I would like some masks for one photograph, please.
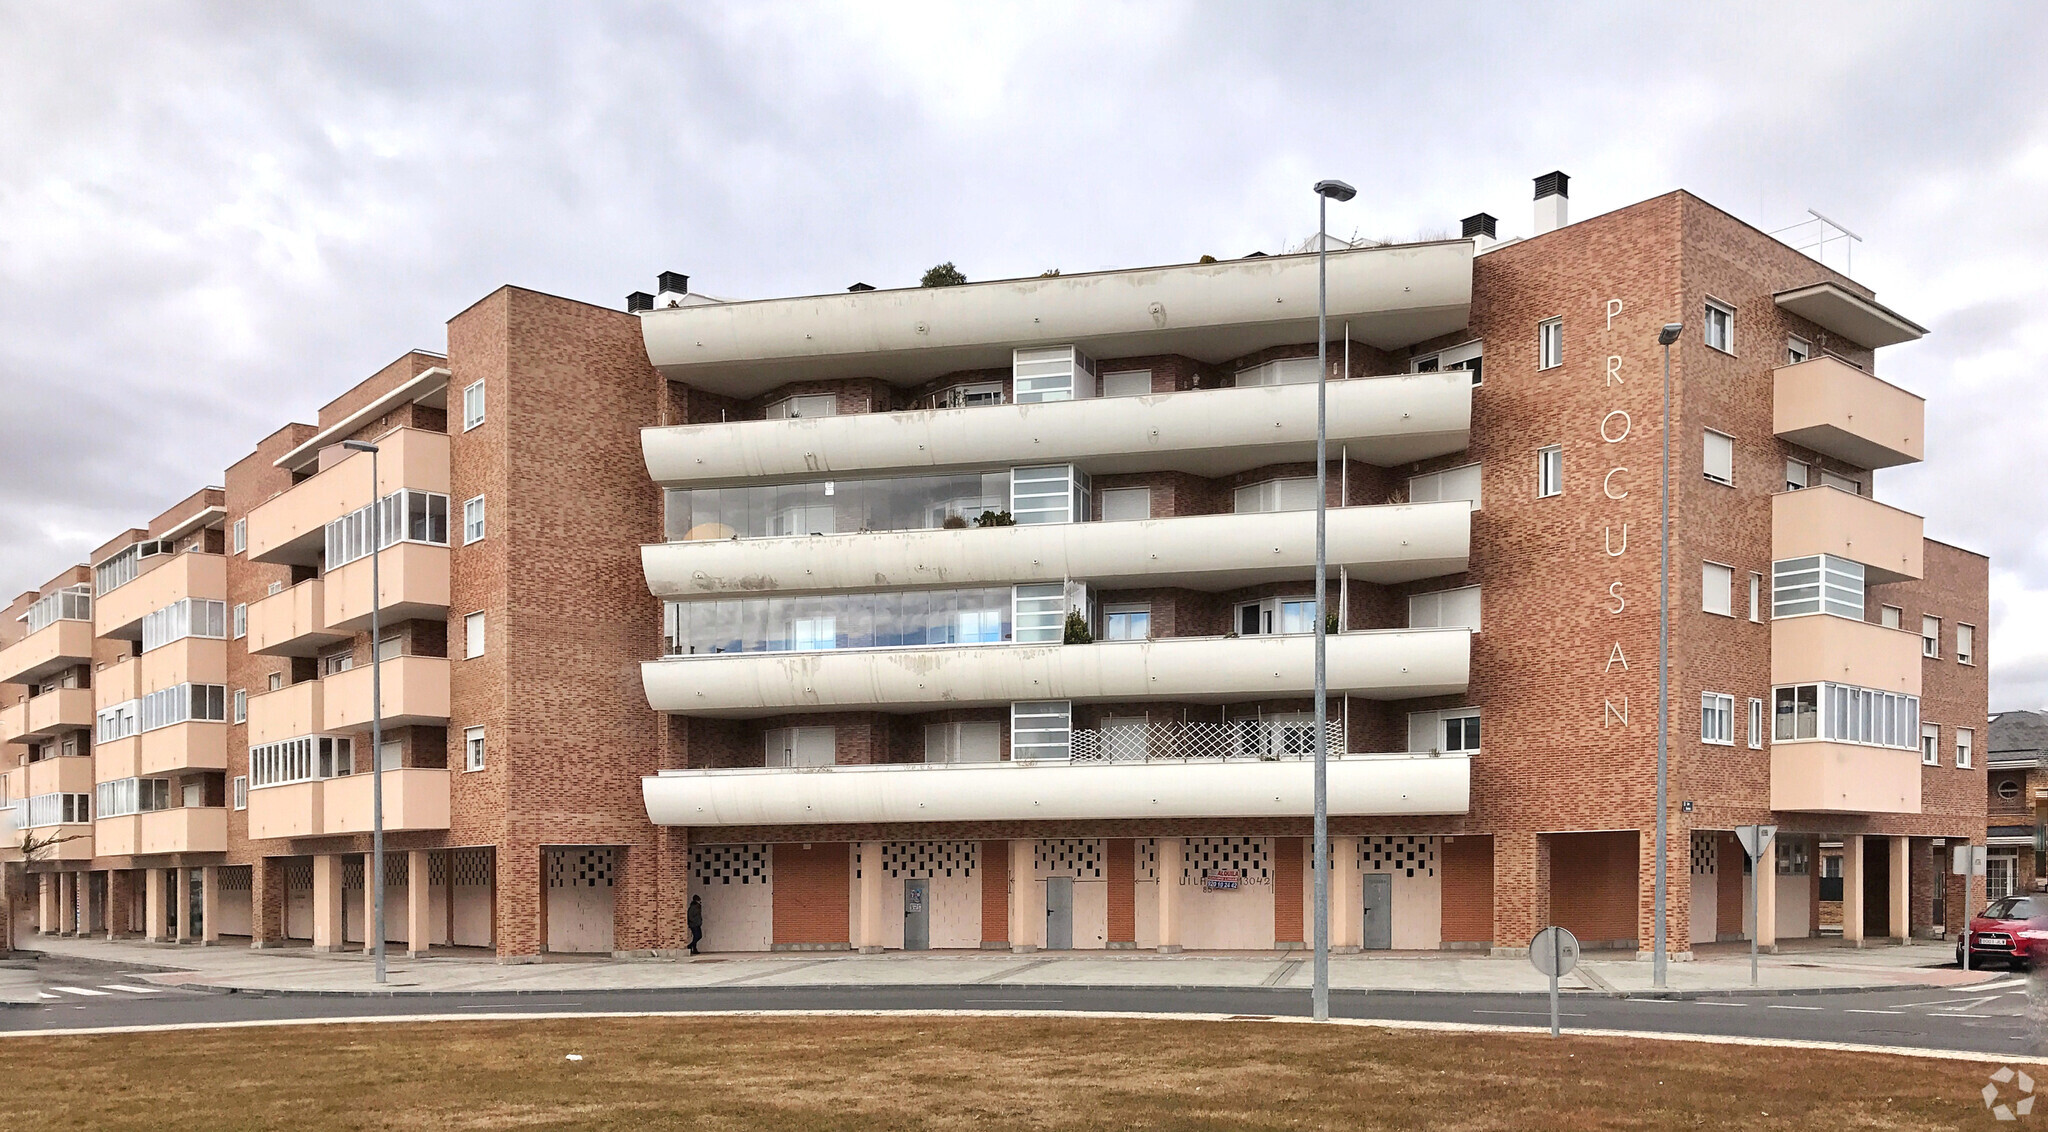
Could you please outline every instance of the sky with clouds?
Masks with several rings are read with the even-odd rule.
[[[0,1],[0,595],[30,588],[204,484],[286,419],[310,420],[319,405],[410,347],[441,348],[446,318],[504,282],[610,305],[672,268],[714,295],[760,296],[911,283],[931,263],[952,259],[973,279],[1272,251],[1314,230],[1314,180],[1340,176],[1362,191],[1332,214],[1332,232],[1379,238],[1442,234],[1481,209],[1502,217],[1502,236],[1527,233],[1531,176],[1559,167],[1572,175],[1572,214],[1582,218],[1682,186],[1769,231],[1819,210],[1860,233],[1853,274],[1933,334],[1880,356],[1884,376],[1928,397],[1928,462],[1880,476],[1881,497],[1928,516],[1928,534],[1993,555],[1993,708],[2048,706],[2048,526],[2043,525],[2048,313],[2048,24],[2030,4],[1410,5],[764,3],[92,5]]]

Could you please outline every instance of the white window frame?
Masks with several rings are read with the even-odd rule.
[[[1443,753],[1475,754],[1480,752],[1481,746],[1476,744],[1466,745],[1462,736],[1465,729],[1461,728],[1460,746],[1451,747],[1445,725],[1452,720],[1480,721],[1481,713],[1477,707],[1460,708],[1408,713],[1409,745],[1413,747],[1418,728],[1427,728],[1432,739],[1429,745],[1418,749],[1415,753],[1434,750]],[[1482,745],[1484,732],[1483,724],[1479,729]]]
[[[1974,746],[1974,728],[1960,728],[1955,728],[1955,766],[1960,769],[1969,769],[1973,768]]]
[[[1941,618],[1923,614],[1921,631],[1922,645],[1922,657],[1930,659],[1940,659],[1942,654],[1940,650]]]
[[[1314,384],[1317,377],[1317,359],[1313,356],[1276,359],[1239,369],[1234,373],[1234,385],[1239,388],[1248,388],[1298,384]]]
[[[486,515],[485,496],[481,494],[464,501],[463,506],[463,545],[467,546],[482,540],[486,533]]]
[[[1812,469],[1808,462],[1787,457],[1785,461],[1785,476],[1786,490],[1802,490],[1810,486],[1812,479]]]
[[[245,724],[247,719],[247,689],[235,689],[232,695],[232,710],[231,721],[235,724]]]
[[[1149,369],[1105,372],[1101,378],[1103,397],[1107,398],[1141,396],[1147,396],[1153,394],[1153,371]],[[1142,382],[1143,389],[1119,389],[1118,386],[1135,386]]]
[[[484,423],[486,414],[485,383],[482,379],[464,387],[462,395],[463,431],[467,432]]]
[[[1409,595],[1408,624],[1410,628],[1466,627],[1475,633],[1481,631],[1480,616],[1483,612],[1483,604],[1475,613],[1474,623],[1468,626],[1445,626],[1442,620],[1443,600],[1448,594],[1471,592],[1477,602],[1479,596],[1480,586],[1473,585]],[[1433,625],[1420,625],[1416,624],[1418,603],[1422,603],[1425,609],[1432,603],[1436,606],[1434,617],[1437,623]]]
[[[1880,605],[1880,623],[1882,627],[1896,630],[1902,629],[1903,611],[1901,607],[1890,605]]]
[[[1148,601],[1144,603],[1124,603],[1106,604],[1101,608],[1104,629],[1103,640],[1137,640],[1150,639],[1152,607]],[[1142,615],[1146,618],[1146,632],[1140,636],[1117,636],[1109,631],[1112,618]]]
[[[1467,370],[1473,373],[1472,385],[1476,387],[1483,384],[1483,340],[1475,339],[1432,353],[1411,358],[1409,373],[1437,372],[1453,370]]]
[[[1787,364],[1798,364],[1809,360],[1813,357],[1810,341],[1798,335],[1788,335],[1787,344]]]
[[[1563,363],[1563,333],[1561,316],[1541,321],[1538,326],[1539,346],[1538,371],[1561,367]]]
[[[465,631],[465,659],[474,659],[484,656],[487,645],[487,625],[485,611],[477,611],[466,615],[464,619]]]
[[[245,553],[247,544],[246,535],[246,518],[234,520],[231,526],[231,545],[233,553]]]
[[[485,727],[467,727],[464,732],[464,767],[465,773],[481,771],[485,769],[487,756]]]
[[[1315,476],[1302,477],[1276,477],[1241,486],[1232,493],[1233,514],[1260,514],[1290,511],[1313,510],[1315,506],[1314,492]],[[1304,506],[1283,506],[1290,486],[1295,495],[1305,491],[1308,497]],[[1243,505],[1248,498],[1255,505],[1248,511]]]
[[[1237,603],[1232,610],[1231,630],[1237,634],[1259,636],[1312,634],[1314,630],[1314,598],[1312,594],[1270,596],[1263,600]],[[1287,634],[1283,628],[1286,607],[1291,605],[1306,605],[1310,607],[1308,628],[1295,634]],[[1243,632],[1243,617],[1247,610],[1255,611],[1259,627],[1255,633],[1247,634]]]
[[[247,603],[237,603],[232,609],[232,639],[244,639],[247,635]]]
[[[1701,742],[1711,745],[1733,746],[1733,695],[1708,691],[1701,694]]]
[[[1763,582],[1763,577],[1762,573],[1751,571],[1749,575],[1750,582],[1749,593],[1749,620],[1754,623],[1761,623],[1763,604],[1762,600]]]
[[[231,781],[231,796],[232,808],[237,811],[246,811],[248,807],[248,776],[234,776]]]
[[[1734,356],[1736,341],[1735,326],[1736,310],[1734,306],[1709,297],[1705,302],[1705,312],[1703,318],[1703,341],[1710,348]],[[1715,340],[1715,321],[1714,316],[1718,312],[1725,319],[1724,340],[1718,344]]]
[[[1928,766],[1940,766],[1939,748],[1940,744],[1940,724],[1923,722],[1921,728],[1920,743],[1922,764]]]
[[[1072,703],[1067,700],[1054,701],[1018,701],[1011,704],[1011,739],[1012,761],[1051,761],[1072,758]]]
[[[1709,428],[1703,430],[1703,475],[1708,481],[1730,487],[1734,486],[1735,438],[1730,434]],[[1726,477],[1716,473],[1714,466],[1714,445],[1717,437],[1726,445]]]
[[[1750,749],[1760,750],[1764,748],[1764,733],[1767,727],[1767,715],[1764,699],[1751,696],[1748,701],[1749,708],[1747,741]]]
[[[1957,623],[1955,627],[1955,659],[1958,664],[1974,666],[1974,626],[1966,623]]]
[[[1142,494],[1144,499],[1144,514],[1142,518],[1148,519],[1153,517],[1152,500],[1152,488],[1145,486],[1119,488],[1105,488],[1102,492],[1101,520],[1106,521],[1133,521],[1128,519],[1112,519],[1110,514],[1112,510],[1111,502],[1113,498],[1127,503]]]
[[[825,393],[821,394],[801,394],[784,397],[767,405],[764,411],[764,419],[811,419],[838,415],[837,394]]]
[[[1702,562],[1702,612],[1733,618],[1733,584],[1734,570],[1732,566],[1707,560]],[[1718,609],[1712,599],[1717,593],[1720,599]],[[1713,572],[1719,570],[1725,578],[1716,579]]]
[[[1561,496],[1564,490],[1563,475],[1563,449],[1561,445],[1550,445],[1538,450],[1538,479],[1537,498],[1548,498]]]
[[[1481,510],[1483,505],[1483,478],[1480,466],[1477,462],[1408,477],[1408,502],[1413,503],[1436,502],[1462,500],[1469,502],[1472,510]],[[1446,493],[1462,491],[1468,485],[1471,495]],[[1462,483],[1469,478],[1469,484]]]

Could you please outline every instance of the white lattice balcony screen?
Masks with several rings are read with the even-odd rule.
[[[1072,732],[1071,761],[1081,763],[1309,759],[1315,754],[1314,729],[1312,722],[1257,720],[1218,722],[1165,720],[1090,730],[1076,729]],[[1341,720],[1328,720],[1326,727],[1329,754],[1340,755],[1347,751],[1345,727]]]

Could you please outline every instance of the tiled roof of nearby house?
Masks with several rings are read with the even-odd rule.
[[[2008,764],[2041,758],[2048,750],[2048,713],[2036,711],[2006,711],[1992,717],[1989,732],[1989,756],[1992,763]]]

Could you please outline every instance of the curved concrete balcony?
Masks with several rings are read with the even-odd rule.
[[[450,668],[448,659],[435,657],[403,656],[381,663],[382,725],[387,728],[419,724],[445,723],[450,713]],[[372,666],[364,664],[321,680],[324,724],[314,730],[330,732],[368,731],[372,722]]]
[[[339,778],[250,789],[248,800],[249,838],[254,839],[321,836],[372,832],[372,776],[367,772]],[[449,773],[446,769],[402,768],[383,773],[384,825],[386,832],[445,830],[449,824]]]
[[[402,488],[445,494],[449,489],[449,437],[445,434],[402,427],[377,438],[379,483],[371,485],[369,453],[352,452],[250,511],[247,517],[247,557],[252,561],[302,565],[316,564],[324,550],[326,524]]]
[[[1854,686],[1917,696],[1921,694],[1921,638],[1915,634],[1870,623],[1825,614],[1778,619],[1771,622],[1772,684],[1777,685],[1830,681]]]
[[[386,627],[411,618],[444,616],[449,605],[450,549],[445,546],[406,542],[387,547],[380,554],[376,569],[381,596],[380,619]],[[368,631],[372,612],[372,559],[365,557],[329,572],[324,579],[324,629],[329,632],[349,634]]]
[[[97,636],[139,641],[142,622],[147,614],[186,598],[226,600],[225,556],[189,551],[170,556],[145,559],[143,572],[122,586],[95,596],[94,619]]]
[[[1255,514],[1222,514],[1134,521],[863,533],[809,537],[662,543],[642,547],[643,567],[654,596],[673,599],[811,591],[841,592],[940,585],[969,586],[1075,579],[1101,587],[1162,586],[1218,591],[1311,576],[1315,559],[1313,511]],[[1342,508],[1328,511],[1328,559],[1332,575],[1342,565],[1358,580],[1386,584],[1465,571],[1470,545],[1470,507],[1464,501],[1393,506]]]
[[[1869,585],[1922,578],[1923,574],[1923,519],[1919,516],[1837,488],[1823,486],[1776,494],[1772,501],[1773,560],[1831,554],[1862,564]]]
[[[1313,762],[1292,759],[1276,761],[1076,764],[1017,762],[959,765],[913,764],[839,767],[669,771],[642,779],[649,820],[660,826],[711,826],[943,821],[1064,820],[1151,818],[1304,817],[1313,813]],[[1338,755],[1328,761],[1328,813],[1339,816],[1406,816],[1463,814],[1469,810],[1470,762],[1467,755]]]
[[[1311,694],[1314,638],[1303,635],[1232,638],[1172,638],[1073,645],[1000,645],[844,650],[681,657],[642,663],[647,700],[654,710],[689,715],[747,717],[851,708],[908,712],[1037,700],[1231,702]],[[1470,632],[1463,628],[1342,633],[1327,639],[1327,679],[1330,692],[1384,700],[1463,692],[1469,680]]]
[[[96,724],[92,690],[79,688],[62,688],[31,697],[7,713],[18,718],[20,731],[7,741],[14,742],[57,735],[67,731],[92,729]],[[0,732],[13,729],[6,722],[0,722]]]
[[[1880,468],[1919,462],[1924,458],[1924,399],[1836,359],[1824,356],[1774,370],[1774,434],[1796,444],[1864,468]]]
[[[189,770],[225,770],[227,766],[227,723],[202,721],[184,723],[143,732],[135,738],[138,744],[136,774],[153,775]]]
[[[227,641],[213,638],[187,637],[161,646],[139,656],[138,691],[141,695],[186,683],[209,684],[225,684],[227,676]]]
[[[58,756],[27,763],[23,797],[33,797],[53,793],[91,793],[95,785],[93,758],[85,756]]]
[[[312,578],[270,595],[248,607],[246,648],[253,655],[308,657],[317,655],[333,645],[349,639],[353,633],[328,627],[326,619],[325,580]]]
[[[1217,364],[1270,347],[1316,340],[1318,257],[1285,256],[988,282],[941,288],[910,288],[728,303],[703,303],[643,313],[641,327],[649,361],[670,378],[728,397],[749,398],[791,381],[873,376],[911,386],[948,372],[1010,366],[1013,348],[1075,343],[1100,359],[1177,353]],[[1466,239],[1331,252],[1327,255],[1328,307],[1333,335],[1348,321],[1353,338],[1384,350],[1409,345],[1467,326],[1471,299],[1473,244]]]
[[[225,853],[227,837],[227,810],[222,807],[184,807],[99,820],[94,823],[95,854],[104,857],[213,853]]]
[[[90,620],[56,620],[0,651],[0,683],[32,683],[48,674],[70,666],[89,663],[93,655],[94,626]]]
[[[307,680],[248,698],[247,707],[248,745],[254,747],[320,732],[325,727],[324,696],[325,681]]]
[[[643,452],[651,478],[665,486],[703,487],[765,479],[871,475],[953,467],[995,467],[1073,462],[1092,474],[1176,470],[1212,478],[1273,464],[1314,461],[1316,385],[1298,384],[1160,394],[1154,396],[646,428],[641,431]],[[1333,455],[1341,448],[1368,464],[1391,465],[1462,451],[1468,446],[1472,393],[1469,374],[1453,372],[1338,380],[1328,384],[1328,444]]]
[[[1822,741],[1776,741],[1771,748],[1771,809],[1781,811],[1852,813],[1921,813],[1921,755],[1916,751]]]

